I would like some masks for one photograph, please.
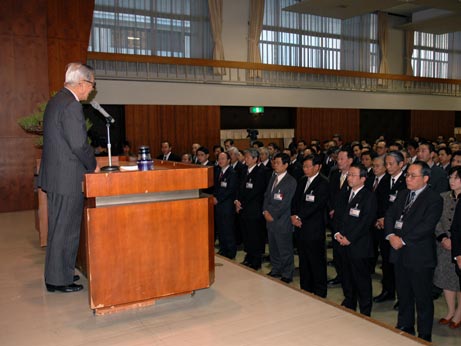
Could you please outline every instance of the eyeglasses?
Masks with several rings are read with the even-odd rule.
[[[417,177],[422,177],[423,175],[412,174],[408,174],[407,173],[406,178],[413,179]]]
[[[88,83],[92,85],[93,88],[96,88],[96,82],[94,82],[87,80],[83,80],[83,81]]]
[[[347,176],[356,177],[358,176],[359,178],[360,174],[355,174],[347,173]]]

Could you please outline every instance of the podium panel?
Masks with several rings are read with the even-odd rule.
[[[210,265],[213,261],[213,251],[209,252],[209,224],[208,197],[194,200],[186,200],[96,208],[90,208],[86,210],[87,224],[88,278],[90,290],[90,303],[92,309],[96,309],[162,297],[181,293],[185,293],[210,286]]]
[[[199,193],[199,189],[208,187],[213,180],[211,168],[165,162],[156,160],[154,170],[141,172],[94,173],[85,175],[84,189],[86,200],[83,225],[85,229],[81,236],[80,264],[88,279],[90,308],[101,314],[152,304],[159,298],[175,295],[191,293],[196,290],[209,287],[214,280],[214,231],[213,198],[207,195],[203,196]]]

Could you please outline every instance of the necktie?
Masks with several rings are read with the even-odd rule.
[[[349,199],[349,202],[351,202],[355,196],[355,194],[356,193],[352,192]]]
[[[223,177],[223,171],[221,170],[219,177],[219,181],[221,181]]]
[[[410,194],[409,204],[411,205],[413,202],[415,198],[416,193],[415,193],[413,190]]]
[[[377,187],[379,182],[379,178],[377,177],[376,176],[375,181],[373,185],[373,191],[375,191]]]
[[[311,183],[309,178],[308,177],[304,191],[305,194],[306,192],[307,191],[310,184]]]
[[[165,155],[164,154],[163,160],[166,161],[167,160],[167,156]]]
[[[345,174],[341,174],[340,181],[340,187],[341,189],[343,185],[346,178],[346,175]]]
[[[391,181],[391,189],[392,189],[395,183],[395,178],[392,178]]]
[[[278,184],[278,176],[276,176],[274,182],[274,183],[272,187],[272,191],[275,189]]]

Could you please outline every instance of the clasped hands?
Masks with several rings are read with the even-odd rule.
[[[341,246],[347,246],[351,244],[351,243],[347,238],[347,237],[342,235],[341,233],[337,232],[335,235],[335,240],[339,242]]]

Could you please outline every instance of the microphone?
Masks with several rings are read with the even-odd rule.
[[[97,101],[93,100],[90,103],[93,108],[97,110],[106,118],[108,122],[113,123],[111,124],[115,123],[115,119],[109,114],[105,111]]]

